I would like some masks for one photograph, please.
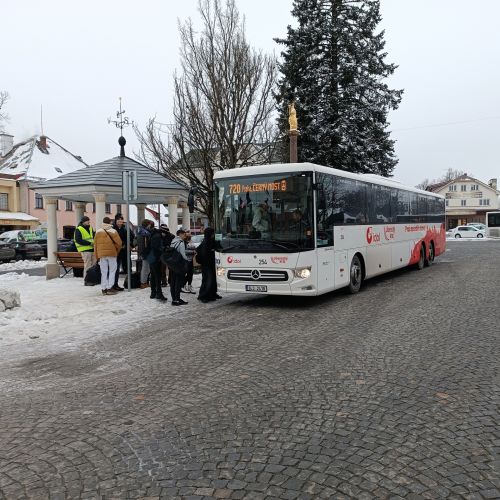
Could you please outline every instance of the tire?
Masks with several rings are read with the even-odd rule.
[[[362,275],[362,266],[359,258],[356,254],[352,260],[350,268],[350,281],[348,287],[350,293],[353,294],[358,293],[361,287],[363,278]]]
[[[25,260],[25,259],[24,255],[16,253],[15,259],[16,261],[20,261]]]
[[[479,233],[477,236],[477,238],[483,238],[484,237],[482,233]]]
[[[461,235],[460,234],[456,234],[455,237],[455,239],[460,239],[461,237]]]
[[[36,257],[32,260],[39,261],[41,260],[41,257]]]
[[[430,242],[428,254],[427,258],[426,258],[424,263],[426,267],[430,267],[433,264],[435,256],[434,246],[434,242]]]
[[[425,250],[424,245],[421,245],[420,248],[420,255],[419,260],[417,264],[417,268],[418,270],[422,270],[424,268],[425,264]]]

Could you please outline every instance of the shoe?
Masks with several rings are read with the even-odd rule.
[[[222,299],[222,295],[221,297],[218,293],[217,295],[216,293],[215,298],[215,299],[219,300],[217,299]]]
[[[167,302],[168,299],[162,294],[161,295],[157,295],[156,298],[156,299],[161,301],[163,302]]]
[[[107,289],[103,289],[102,291],[102,295],[107,295],[108,290]]]
[[[149,288],[149,284],[145,283],[141,283],[139,288],[142,289]]]
[[[187,287],[185,287],[181,289],[181,293],[189,293],[189,290],[188,292]]]
[[[197,299],[199,300],[203,303],[207,303],[211,301],[207,299]]]
[[[107,289],[106,291],[106,295],[116,295],[118,292],[115,290],[111,289]]]
[[[182,304],[178,301],[173,301],[170,303],[174,306],[179,306]]]
[[[189,303],[181,299],[178,301],[181,305],[185,305]]]
[[[118,292],[120,291],[124,291],[124,288],[117,285],[116,285],[112,287],[112,289]]]
[[[193,288],[192,285],[187,285],[186,288],[188,293],[193,294],[195,294],[196,293]]]
[[[155,293],[151,293],[150,298],[151,299],[156,299],[157,297]]]

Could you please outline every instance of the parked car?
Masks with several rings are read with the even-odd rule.
[[[458,226],[455,228],[448,231],[447,234],[448,237],[453,237],[458,239],[463,238],[483,238],[485,235],[485,231],[476,228],[475,226]]]
[[[471,226],[475,227],[480,230],[486,230],[486,225],[482,223],[472,222],[473,223],[468,223],[467,226]]]
[[[15,259],[16,255],[16,251],[14,247],[10,244],[2,241],[0,241],[0,261],[3,262],[8,262]]]
[[[24,230],[15,230],[11,231],[5,232],[0,235],[0,242],[8,244],[15,250],[15,260],[23,260],[27,259],[40,260],[44,255],[43,249],[40,245],[25,238],[24,234]]]
[[[35,243],[41,246],[43,253],[43,257],[47,258],[47,232],[43,230],[14,230],[8,232],[9,236],[13,237],[16,236],[18,240],[30,243]],[[62,252],[77,251],[73,241],[73,240],[62,238],[58,239],[57,250]],[[6,234],[4,232],[0,237]]]

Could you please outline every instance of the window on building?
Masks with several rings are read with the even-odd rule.
[[[121,204],[117,204],[116,207],[116,213],[122,213],[122,206]]]
[[[461,191],[464,192],[467,190],[467,185],[463,184],[461,186]]]
[[[71,201],[66,201],[66,206],[65,210],[68,211],[73,211],[73,202]]]
[[[44,203],[43,198],[41,194],[35,193],[35,208],[38,209],[43,209],[44,207]]]
[[[3,210],[8,211],[9,208],[8,203],[8,193],[0,193],[0,210]]]
[[[95,202],[93,203],[92,204],[92,212],[95,213],[96,211],[96,206]]]
[[[471,191],[475,191],[479,190],[479,186],[476,184],[472,185],[471,186]]]
[[[107,214],[111,214],[111,204],[109,203],[105,203],[105,213]]]
[[[461,200],[461,205],[462,207],[466,206],[466,201],[468,200]]]
[[[447,208],[449,205],[449,201],[450,200],[446,199],[446,204]]]
[[[59,201],[61,200],[56,200],[56,210],[59,211],[60,209],[60,205]]]
[[[488,199],[480,199],[479,201],[479,205],[482,206],[489,206],[490,204],[490,200]]]
[[[450,185],[449,187],[449,191],[457,191],[457,186],[455,183],[454,185]]]

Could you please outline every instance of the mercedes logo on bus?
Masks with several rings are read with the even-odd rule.
[[[251,276],[253,280],[258,280],[260,277],[260,271],[255,269],[251,271]]]

